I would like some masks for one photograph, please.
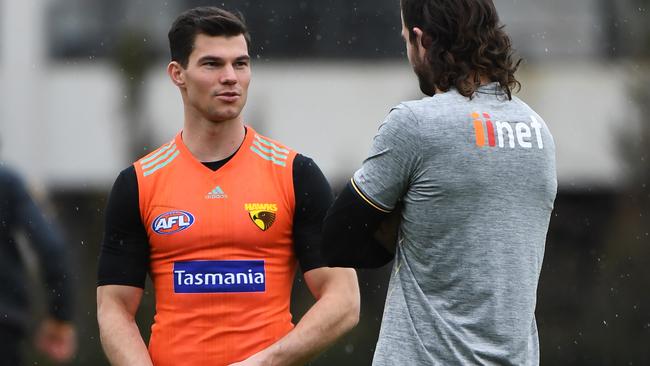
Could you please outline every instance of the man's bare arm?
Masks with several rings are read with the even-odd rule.
[[[303,365],[336,341],[340,337],[354,327],[358,322],[359,317],[360,299],[358,283],[356,273],[353,269],[324,267],[311,270],[304,274],[305,282],[317,301],[303,317],[292,331],[268,348],[233,366],[274,365]]]
[[[141,336],[135,320],[135,315],[141,300],[143,290],[139,287],[115,285],[106,285],[97,287],[97,312],[101,342],[105,353],[112,366],[147,366],[152,364],[147,348]]]

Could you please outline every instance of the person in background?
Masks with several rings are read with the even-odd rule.
[[[65,244],[60,234],[54,226],[46,220],[30,195],[24,183],[16,173],[0,164],[0,365],[15,366],[23,364],[22,348],[29,333],[31,314],[28,304],[32,288],[28,286],[30,282],[26,266],[16,239],[16,234],[22,232],[31,248],[38,258],[39,271],[43,278],[47,303],[47,316],[37,329],[35,340],[35,347],[55,362],[66,362],[72,359],[76,351],[76,332],[72,322],[73,308],[73,293]]]
[[[539,365],[539,344],[535,318],[536,292],[544,253],[546,236],[557,187],[553,138],[542,118],[511,92],[520,85],[514,75],[519,63],[514,60],[510,41],[501,24],[492,0],[401,0],[402,32],[408,58],[426,98],[401,103],[390,111],[373,141],[370,153],[329,210],[324,223],[323,252],[330,266],[379,267],[395,259],[373,364],[377,366],[412,365]]]

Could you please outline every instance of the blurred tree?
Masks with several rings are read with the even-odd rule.
[[[602,45],[603,55],[616,62],[623,62],[630,66],[630,86],[627,95],[629,108],[619,117],[626,120],[611,133],[619,133],[620,160],[627,168],[626,185],[615,188],[592,187],[577,191],[563,186],[557,198],[549,232],[546,253],[539,290],[538,319],[542,349],[541,362],[545,365],[650,365],[650,353],[646,347],[650,340],[650,294],[647,289],[650,272],[650,133],[650,27],[648,11],[650,0],[623,0],[615,2],[602,0],[598,2],[601,14],[601,26],[605,30]],[[602,98],[607,98],[609,91],[605,85]]]
[[[620,154],[627,169],[627,184],[623,192],[616,223],[616,228],[608,242],[607,252],[607,262],[601,273],[600,293],[602,297],[598,304],[610,312],[603,314],[610,325],[607,334],[603,334],[599,341],[612,355],[611,364],[650,364],[650,352],[646,348],[650,341],[650,293],[646,290],[650,279],[650,122],[650,23],[648,12],[650,0],[632,0],[630,8],[634,25],[627,29],[627,36],[634,36],[633,48],[635,57],[631,59],[629,95],[630,107],[630,127],[621,133],[619,141]]]
[[[143,95],[146,75],[155,60],[155,52],[147,44],[147,34],[139,29],[125,29],[117,38],[116,45],[112,60],[122,76],[124,92],[125,131],[127,138],[129,162],[133,161],[145,154],[152,145],[152,140],[149,126],[144,117]]]
[[[650,293],[646,290],[650,276],[650,143],[650,81],[648,64],[633,66],[633,82],[629,94],[636,117],[632,119],[636,126],[621,135],[620,144],[622,157],[628,168],[628,183],[621,195],[615,226],[605,251],[606,259],[600,272],[598,293],[601,295],[595,305],[601,309],[603,321],[608,323],[608,327],[599,338],[597,344],[608,350],[612,358],[612,364],[650,364],[650,353],[646,348],[650,341]]]

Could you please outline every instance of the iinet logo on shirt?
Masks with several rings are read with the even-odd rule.
[[[474,112],[472,114],[476,145],[480,147],[496,147],[503,148],[507,146],[510,148],[515,148],[517,143],[518,147],[527,148],[533,148],[534,144],[538,149],[544,149],[541,131],[542,126],[536,118],[531,115],[531,124],[520,122],[514,123],[497,121],[493,122],[489,114]]]

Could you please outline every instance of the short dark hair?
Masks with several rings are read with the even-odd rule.
[[[479,75],[484,75],[492,81],[498,82],[510,100],[512,90],[522,87],[514,74],[522,60],[515,61],[514,52],[510,39],[500,23],[497,12],[492,0],[401,0],[401,7],[404,24],[408,28],[410,42],[417,42],[412,27],[419,27],[431,40],[431,45],[427,47],[427,60],[433,75],[432,84],[442,91],[446,91],[455,86],[461,95],[471,98],[480,84]],[[475,71],[474,79],[469,79]]]
[[[250,47],[250,36],[248,30],[241,14],[236,14],[217,7],[197,7],[186,11],[179,15],[173,23],[168,33],[171,57],[171,60],[179,63],[183,68],[187,67],[190,55],[193,49],[195,39],[198,34],[204,34],[210,36],[222,36],[231,37],[240,35],[244,35],[248,47]]]

